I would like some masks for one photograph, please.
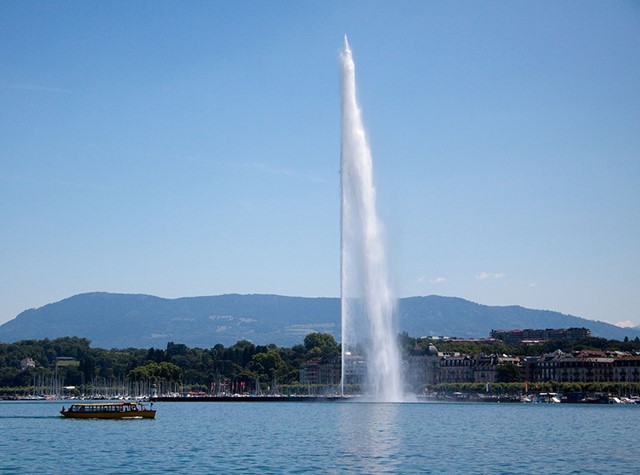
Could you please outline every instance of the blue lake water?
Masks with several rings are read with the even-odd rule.
[[[164,473],[241,473],[245,474],[358,473],[364,474],[387,473],[540,473],[611,474],[640,473],[640,450],[637,443],[640,405],[493,404],[451,403],[378,404],[345,402],[227,403],[155,403],[156,420],[75,420],[62,418],[58,414],[63,402],[0,402],[0,473]]]

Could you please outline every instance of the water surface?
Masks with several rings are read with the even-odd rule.
[[[576,473],[639,473],[637,438],[640,409],[639,405],[454,404],[423,403],[405,404],[380,404],[337,402],[243,403],[156,403],[156,420],[76,420],[59,417],[58,412],[63,403],[39,402],[0,402],[0,473],[86,473],[90,472],[146,474],[175,473],[247,473],[251,474],[342,473]]]

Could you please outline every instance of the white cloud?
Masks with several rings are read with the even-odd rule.
[[[625,321],[621,321],[614,324],[616,326],[623,328],[628,328],[633,327],[635,326],[634,322],[630,321],[631,320],[627,320]]]
[[[495,273],[481,272],[474,277],[478,280],[480,280],[499,279],[505,276],[505,274],[503,273]]]

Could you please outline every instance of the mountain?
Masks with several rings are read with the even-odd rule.
[[[79,336],[91,339],[93,347],[108,348],[149,347],[164,348],[167,342],[183,343],[193,347],[209,348],[218,343],[230,345],[241,339],[251,340],[257,344],[275,343],[284,346],[301,343],[308,332],[319,331],[340,335],[340,305],[338,299],[285,297],[272,295],[229,295],[167,299],[146,295],[99,293],[88,293],[74,296],[58,302],[22,312],[14,319],[0,326],[0,340],[9,342],[25,339],[37,339],[67,336]]]
[[[592,336],[618,340],[632,339],[640,336],[640,329],[622,328],[603,322],[591,320],[547,310],[535,310],[517,306],[487,306],[454,297],[427,296],[429,297],[412,297],[400,299],[399,308],[399,327],[413,336],[443,335],[468,338],[488,337],[492,329],[555,328],[584,327],[591,329]]]
[[[219,343],[229,346],[239,340],[246,339],[258,344],[274,343],[286,347],[301,343],[307,334],[315,331],[329,333],[340,341],[340,302],[338,298],[308,298],[271,295],[228,295],[166,299],[148,295],[89,293],[77,295],[36,309],[25,310],[12,320],[0,326],[0,342],[12,342],[25,339],[37,339],[76,336],[89,338],[95,348],[164,348],[167,342],[183,343],[191,347],[209,348]],[[640,336],[640,331],[544,310],[532,310],[517,306],[495,307],[482,305],[458,298],[435,296],[401,298],[398,303],[398,328],[412,336],[442,335],[471,338],[488,337],[492,329],[547,328],[588,327],[594,336],[620,340]]]

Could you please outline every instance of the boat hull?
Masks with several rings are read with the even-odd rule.
[[[154,410],[147,411],[138,411],[126,413],[121,413],[95,412],[91,413],[87,412],[82,413],[80,412],[60,411],[61,415],[68,418],[83,419],[154,419],[156,411]]]

